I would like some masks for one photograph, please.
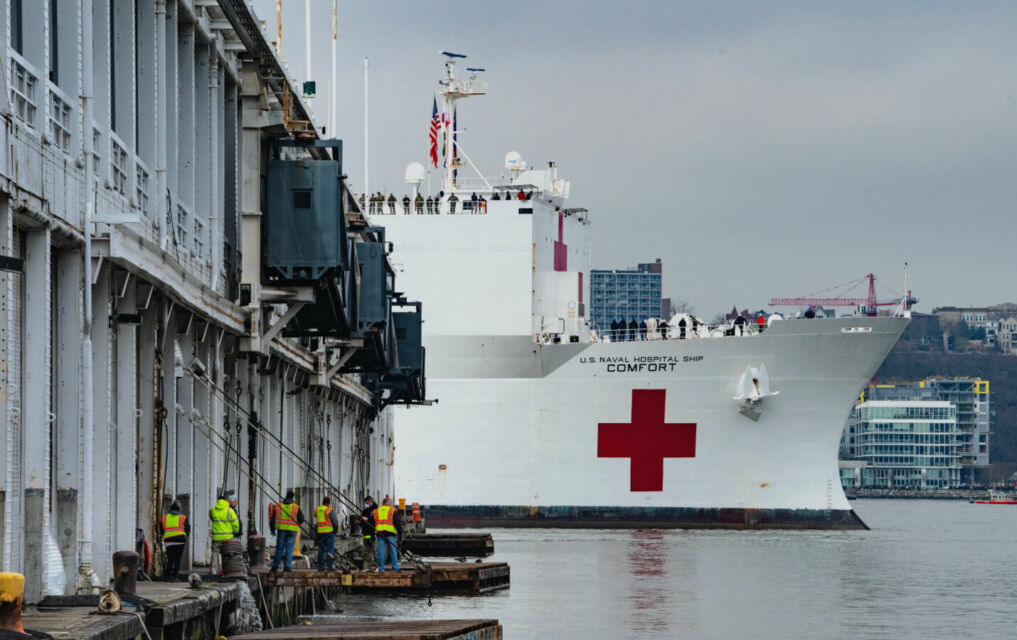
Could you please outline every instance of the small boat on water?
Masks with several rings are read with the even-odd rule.
[[[973,501],[977,504],[1017,504],[1017,498],[1012,498],[1000,496],[997,496],[990,490],[988,499]]]

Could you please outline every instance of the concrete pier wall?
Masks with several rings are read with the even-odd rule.
[[[184,566],[202,566],[211,562],[208,511],[221,491],[237,492],[245,533],[268,533],[268,505],[287,490],[299,488],[316,501],[334,485],[354,500],[393,492],[391,421],[356,374],[321,377],[322,346],[278,334],[262,341],[263,331],[286,310],[285,302],[256,308],[240,300],[241,283],[260,284],[260,246],[241,226],[260,217],[265,140],[292,137],[290,121],[311,122],[245,1],[194,3],[183,0],[144,2],[134,0],[18,3],[24,11],[11,13],[12,0],[0,0],[5,27],[31,46],[0,46],[2,91],[11,98],[0,106],[0,271],[0,415],[4,416],[0,465],[2,568],[26,574],[26,601],[34,602],[58,589],[45,583],[42,568],[48,559],[64,569],[64,595],[83,585],[75,576],[88,556],[99,585],[109,583],[113,551],[134,548],[138,529],[156,549],[157,524],[171,497],[180,497],[192,531]],[[91,295],[91,360],[84,351],[85,295]],[[86,282],[85,241],[91,242],[91,280]],[[85,123],[83,94],[91,98],[92,122]],[[55,540],[60,557],[48,557],[46,537]],[[94,201],[93,224],[84,224],[90,201]],[[87,389],[82,377],[90,364],[93,384]],[[51,35],[58,35],[59,51],[50,51]],[[86,87],[84,69],[92,69],[92,87]],[[309,520],[316,504],[301,504]],[[92,423],[87,423],[87,399],[91,399]]]

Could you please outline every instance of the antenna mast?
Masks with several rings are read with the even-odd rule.
[[[445,170],[442,182],[443,189],[448,196],[455,191],[455,172],[457,168],[453,161],[455,149],[455,116],[456,103],[459,99],[487,94],[487,88],[486,83],[477,80],[477,73],[484,69],[471,69],[473,73],[469,79],[464,81],[456,79],[455,68],[457,59],[465,59],[466,55],[442,51],[445,58],[445,77],[439,82],[440,88],[438,94],[443,97],[444,103],[443,109],[444,117],[448,118],[445,142]]]

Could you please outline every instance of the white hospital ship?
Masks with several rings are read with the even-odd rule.
[[[842,427],[852,404],[906,327],[908,318],[895,316],[800,320],[773,318],[761,333],[754,327],[708,328],[687,319],[684,335],[679,335],[678,318],[668,319],[667,338],[651,320],[646,341],[616,342],[591,330],[586,321],[590,266],[589,213],[571,204],[569,184],[552,164],[537,170],[510,152],[504,178],[459,178],[466,156],[446,134],[444,195],[433,214],[426,209],[378,216],[393,244],[392,263],[401,269],[400,283],[423,300],[428,394],[439,401],[428,409],[396,412],[394,468],[397,492],[421,503],[431,525],[442,526],[820,528],[863,528],[841,489],[836,455]],[[487,93],[475,69],[467,80],[456,78],[457,55],[446,53],[446,72],[436,95],[451,114],[458,99]],[[407,178],[420,183],[422,167],[411,165]],[[474,193],[486,199],[483,205],[469,201]]]

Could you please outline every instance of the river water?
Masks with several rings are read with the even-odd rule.
[[[478,596],[436,596],[430,607],[425,596],[386,597],[355,595],[342,596],[343,616],[414,619],[498,618],[508,640],[547,638],[850,638],[998,638],[1014,636],[1017,606],[1017,505],[975,505],[963,501],[859,500],[852,503],[871,531],[834,532],[619,530],[493,530],[496,553],[491,559],[511,563],[511,589]]]

